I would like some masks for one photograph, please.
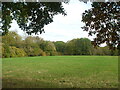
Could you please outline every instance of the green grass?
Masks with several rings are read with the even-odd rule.
[[[117,88],[118,86],[118,57],[116,56],[44,56],[42,57],[32,57],[12,58],[5,58],[2,60],[3,70],[3,88]]]

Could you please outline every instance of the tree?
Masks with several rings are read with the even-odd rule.
[[[87,38],[81,38],[79,41],[80,44],[78,44],[80,48],[81,52],[80,50],[80,54],[85,55],[90,55],[91,53],[91,47],[92,49],[91,41]]]
[[[20,42],[22,41],[22,37],[20,36],[15,32],[10,31],[10,32],[3,36],[2,37],[2,43],[9,44],[7,45],[13,46],[17,46],[15,47],[19,46]]]
[[[67,42],[65,46],[65,54],[68,55],[76,55],[75,47],[76,49],[75,44],[75,39],[68,41]]]
[[[55,43],[53,43],[50,41],[43,41],[45,42],[41,43],[41,46],[40,46],[44,52],[46,52],[47,57],[48,56],[52,56],[58,54],[56,52],[56,48],[54,44]]]
[[[23,48],[25,52],[26,52],[28,56],[41,56],[43,52],[43,51],[35,41],[35,37],[30,36],[28,37],[23,41],[21,49],[22,48]]]
[[[104,46],[106,47],[101,47],[101,48],[103,51],[104,55],[111,55],[111,51],[108,46]]]
[[[84,30],[89,32],[89,35],[91,35],[95,34],[96,35],[96,39],[95,37],[93,43],[95,46],[99,46],[102,42],[103,43],[107,42],[106,43],[111,49],[115,49],[113,48],[118,47],[120,51],[120,2],[93,2],[92,4],[92,8],[88,10],[85,11],[82,16],[82,20],[85,24],[85,26],[81,28],[85,29]]]
[[[117,56],[118,55],[118,51],[116,47],[115,50],[112,50],[107,46],[103,47],[99,47],[95,48],[92,49],[92,55],[105,55],[114,56],[112,55]]]
[[[7,33],[8,33],[8,29],[11,27],[10,24],[14,18],[14,20],[16,20],[20,28],[28,34],[32,34],[33,33],[37,34],[39,31],[41,35],[42,32],[44,32],[44,26],[49,24],[49,23],[53,22],[53,16],[59,14],[61,14],[66,15],[65,11],[62,5],[62,2],[32,2],[34,3],[28,2],[2,2],[2,25],[3,35]],[[64,2],[67,3],[69,2]]]
[[[35,43],[39,45],[43,42],[44,42],[43,38],[41,38],[37,36],[28,36],[27,38],[26,36],[25,42],[28,43]]]
[[[53,42],[56,48],[56,51],[60,53],[60,54],[64,54],[65,50],[65,42],[61,41],[55,41],[57,42]]]
[[[66,49],[65,50],[66,54],[71,55],[90,55],[91,53],[91,46],[92,48],[91,41],[89,39],[85,38],[79,38],[81,39],[77,38],[79,39],[74,39],[67,42],[66,45]]]

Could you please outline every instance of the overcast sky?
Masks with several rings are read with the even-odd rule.
[[[89,36],[91,37],[88,37],[88,32],[82,30],[81,28],[84,24],[81,21],[82,17],[82,13],[86,10],[90,9],[91,8],[91,4],[90,2],[86,4],[82,2],[81,2],[78,0],[72,0],[68,3],[70,4],[64,4],[63,2],[63,5],[67,13],[67,16],[59,15],[61,14],[54,16],[53,21],[55,22],[50,23],[52,24],[47,25],[44,27],[45,31],[46,32],[39,35],[39,36],[43,38],[44,40],[57,41],[62,41],[67,42],[65,41],[72,40],[74,38],[83,38],[85,37],[90,39],[91,41],[93,37]],[[21,29],[20,29],[15,21],[13,21],[12,25],[11,23],[12,27],[11,26],[10,30],[17,30],[20,35],[24,36],[24,35]]]

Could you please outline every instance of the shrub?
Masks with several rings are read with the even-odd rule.
[[[10,56],[10,49],[8,44],[2,44],[2,57],[9,58]]]
[[[44,52],[42,52],[41,56],[46,56],[46,53]]]
[[[27,55],[23,49],[14,47],[15,46],[11,46],[10,49],[10,57],[23,57]]]

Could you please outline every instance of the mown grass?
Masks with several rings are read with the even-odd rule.
[[[44,56],[42,57],[32,57],[12,58],[3,58],[2,62],[3,70],[3,88],[117,88],[118,86],[118,57],[116,56]]]

